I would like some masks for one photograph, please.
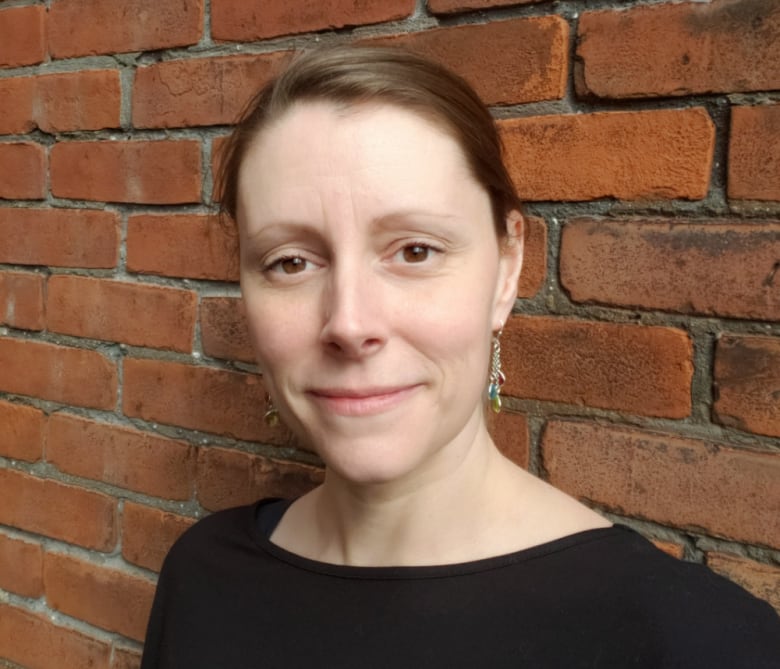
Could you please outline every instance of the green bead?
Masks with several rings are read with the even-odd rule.
[[[499,395],[495,395],[491,400],[491,405],[492,409],[495,413],[499,413],[501,410],[501,400]]]

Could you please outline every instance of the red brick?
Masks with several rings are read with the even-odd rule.
[[[111,551],[116,543],[116,501],[107,495],[64,484],[51,480],[44,480],[15,471],[0,469],[0,523],[100,551]]]
[[[523,200],[587,200],[609,197],[626,200],[683,198],[700,199],[707,195],[714,147],[714,126],[707,112],[700,107],[680,110],[660,110],[621,112],[601,112],[586,114],[518,118],[499,122],[507,151],[507,165]]]
[[[536,217],[525,217],[524,234],[524,251],[522,272],[519,279],[517,296],[521,298],[530,298],[537,294],[544,284],[547,270],[547,228],[544,219]]]
[[[682,559],[684,555],[684,547],[679,544],[673,542],[658,540],[653,540],[653,544],[658,548],[668,554],[678,559]]]
[[[45,323],[43,297],[44,279],[40,274],[25,272],[6,272],[0,271],[0,325],[7,325],[15,328],[31,330],[40,330],[44,328]]]
[[[53,0],[50,11],[49,30],[50,52],[54,58],[67,58],[95,54],[153,50],[195,44],[201,38],[203,21],[203,0],[178,0],[174,2],[160,2],[156,0],[125,0],[119,5],[99,0]]]
[[[444,64],[465,78],[475,89],[486,104],[506,104],[563,98],[565,91],[568,63],[568,25],[562,17],[544,16],[438,29],[371,40],[371,42],[403,46]]]
[[[35,77],[37,89],[33,108],[34,114],[33,118],[37,126],[45,132],[52,133],[79,130],[96,130],[106,128],[116,128],[120,126],[121,88],[118,70],[96,70],[64,73]]]
[[[113,409],[117,400],[117,376],[115,364],[95,351],[72,348],[32,341],[0,338],[0,368],[4,372],[0,379],[0,391],[22,394],[72,405],[102,409]]]
[[[81,337],[123,342],[128,344],[190,352],[192,348],[198,296],[192,291],[133,283],[66,275],[51,276],[48,282],[46,307],[47,325],[49,330]]]
[[[780,43],[776,38],[780,28],[780,7],[775,0],[716,0],[709,2],[667,3],[621,11],[609,10],[584,13],[579,20],[577,91],[610,98],[688,95],[715,92],[732,92],[774,89],[780,87]]]
[[[299,496],[314,488],[322,482],[325,473],[320,468],[300,463],[276,461],[259,456],[220,448],[202,448],[198,455],[197,494],[199,502],[208,510],[217,510],[253,502],[261,498],[272,497],[290,498]]]
[[[562,284],[573,301],[662,310],[685,313],[765,320],[780,320],[780,291],[772,285],[775,264],[780,256],[780,223],[766,222],[691,221],[649,221],[641,220],[623,221],[584,219],[571,222],[563,228],[560,258],[560,275]]]
[[[670,328],[583,321],[548,317],[511,317],[505,326],[502,341],[502,352],[507,381],[502,390],[506,395],[585,406],[656,417],[681,418],[688,416],[691,410],[692,344],[685,331]]]
[[[435,14],[442,13],[452,13],[474,9],[484,9],[514,5],[531,4],[543,0],[427,0],[427,6],[430,11]]]
[[[226,281],[237,281],[239,277],[239,262],[238,239],[234,229],[220,221],[218,217],[193,214],[170,214],[166,215],[143,215],[131,216],[128,221],[127,240],[127,267],[129,271],[146,274]]]
[[[659,523],[708,533],[730,539],[780,548],[780,455],[732,448],[709,442],[653,432],[574,421],[553,420],[548,425],[542,440],[544,464],[552,484],[577,497],[586,499],[622,514],[643,517]]]
[[[715,400],[713,411],[715,420],[722,424],[758,434],[780,437],[780,342],[779,338],[725,336],[717,342],[714,370],[714,390]]]
[[[27,669],[52,669],[53,666],[74,668],[107,669],[110,655],[110,646],[74,630],[52,624],[47,618],[0,602],[0,647],[4,659],[22,665]]]
[[[36,143],[26,142],[0,144],[0,199],[43,199],[46,194],[46,160],[44,148]]]
[[[0,588],[24,597],[36,599],[43,595],[42,565],[43,553],[40,544],[19,540],[0,534]]]
[[[105,568],[92,563],[61,554],[47,553],[44,560],[44,579],[47,603],[54,609],[88,622],[108,631],[116,632],[137,641],[143,640],[154,593],[154,582],[117,570]]]
[[[191,446],[185,443],[136,430],[107,424],[58,413],[50,416],[47,434],[46,460],[67,474],[101,481],[135,491],[169,499],[186,500],[191,497],[194,475],[194,454]]]
[[[204,353],[211,357],[249,362],[255,361],[243,300],[239,298],[219,297],[203,298],[201,302],[200,319],[201,340]]]
[[[313,3],[308,0],[288,0],[284,2],[266,2],[261,5],[243,0],[212,0],[211,6],[212,22],[212,37],[217,40],[246,41],[271,37],[389,21],[408,17],[415,9],[415,0],[386,0],[382,2],[356,2],[352,0],[331,0]]]
[[[13,77],[15,78],[0,79],[0,134],[25,134],[34,129],[36,125],[33,118],[36,87],[35,86],[35,77]],[[4,11],[0,10],[0,23],[2,20]],[[0,46],[2,43],[2,37],[0,37]]]
[[[0,456],[32,462],[39,461],[43,455],[43,445],[46,417],[42,411],[33,407],[0,401],[0,424],[3,428],[0,432]]]
[[[141,653],[129,648],[115,647],[111,663],[111,669],[140,669]]]
[[[736,199],[746,199],[780,201],[780,104],[751,107],[736,107],[732,109],[728,170],[728,197]]]
[[[0,263],[95,268],[114,268],[118,259],[119,231],[119,216],[114,212],[80,209],[46,209],[0,208]]]
[[[525,415],[513,413],[503,409],[499,415],[488,411],[488,427],[492,438],[499,450],[508,458],[524,469],[529,469],[529,436],[527,419]]]
[[[286,443],[287,435],[281,428],[270,429],[263,423],[264,391],[259,377],[255,375],[155,360],[127,358],[124,362],[124,381],[123,408],[125,415],[238,438],[275,443]]]
[[[166,61],[137,69],[133,90],[133,125],[138,128],[153,127],[185,127],[234,123],[251,96],[274,75],[280,61],[287,58],[290,52],[274,52],[257,56],[239,56]]]
[[[714,552],[709,552],[706,556],[706,563],[714,571],[730,579],[760,598],[768,602],[780,613],[780,567],[756,562],[752,560],[729,554]]]
[[[192,140],[165,140],[161,141],[75,141],[58,143],[52,148],[50,157],[52,193],[58,197],[101,201],[158,204],[175,204],[199,202],[201,195],[201,166],[199,142]]]
[[[17,67],[27,65],[32,65],[42,62],[46,56],[46,8],[40,5],[0,9],[0,67]]]
[[[151,570],[159,572],[165,557],[170,548],[183,532],[195,522],[193,519],[149,507],[143,506],[126,501],[123,512],[122,525],[122,555],[129,562]]]

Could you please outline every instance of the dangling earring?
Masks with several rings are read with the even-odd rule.
[[[267,392],[265,396],[266,410],[264,417],[264,422],[269,427],[276,427],[279,423],[279,414],[273,403],[271,396]]]
[[[506,379],[501,367],[500,348],[500,338],[502,330],[493,336],[492,345],[492,351],[488,390],[488,398],[490,401],[492,410],[496,413],[501,412],[501,406],[500,389]]]

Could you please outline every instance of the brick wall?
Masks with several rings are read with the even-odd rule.
[[[136,668],[156,572],[169,545],[197,516],[261,496],[299,494],[322,477],[311,455],[296,449],[287,432],[262,424],[262,386],[253,369],[238,292],[234,236],[214,220],[212,204],[214,162],[230,122],[249,95],[296,47],[357,39],[402,44],[442,60],[471,81],[498,117],[513,175],[529,207],[528,256],[515,315],[504,330],[507,409],[492,425],[497,442],[517,462],[621,522],[629,523],[679,557],[708,564],[780,607],[780,5],[774,0],[524,2],[520,0],[247,1],[243,0],[0,0],[0,657],[23,667]]]

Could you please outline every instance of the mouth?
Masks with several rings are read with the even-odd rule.
[[[344,416],[368,416],[383,413],[393,409],[404,401],[419,388],[420,384],[402,386],[359,388],[321,388],[309,390],[307,395],[329,412]]]

